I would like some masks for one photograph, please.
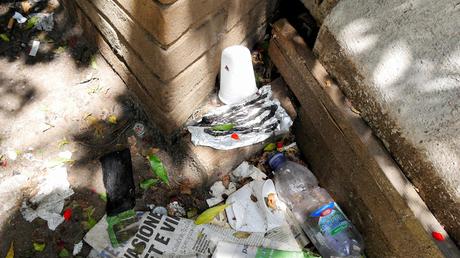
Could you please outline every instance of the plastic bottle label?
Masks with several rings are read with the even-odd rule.
[[[318,224],[321,232],[326,235],[333,236],[342,231],[350,227],[350,224],[342,212],[338,207],[335,202],[332,202],[323,206],[311,213],[311,217],[319,217]]]

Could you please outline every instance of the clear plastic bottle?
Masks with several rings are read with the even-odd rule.
[[[299,222],[301,227],[311,240],[323,257],[361,257],[364,247],[363,240],[359,233],[325,189],[318,187],[314,187],[305,193],[305,197],[302,202],[293,207],[293,211],[294,215]]]
[[[283,153],[277,153],[270,158],[269,163],[270,167],[274,170],[274,175],[275,187],[279,197],[292,209],[294,205],[299,203],[303,199],[305,198],[304,193],[308,190],[318,185],[318,181],[312,172],[306,167],[294,162],[287,160]]]
[[[282,153],[277,153],[268,161],[274,172],[274,182],[279,197],[289,205],[303,230],[307,235],[323,257],[360,257],[364,247],[362,238],[358,232],[324,188],[319,187],[316,177],[305,167],[291,161],[287,161]]]

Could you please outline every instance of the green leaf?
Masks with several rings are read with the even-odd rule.
[[[0,35],[0,39],[6,42],[9,42],[10,40],[7,34],[3,33],[1,34]]]
[[[169,185],[169,179],[167,171],[160,159],[155,155],[150,155],[148,158],[152,171],[154,172],[157,177],[168,185]]]
[[[70,257],[70,254],[68,250],[64,248],[59,252],[59,257]]]
[[[96,60],[96,55],[94,55],[91,57],[90,64],[93,69],[98,69],[98,66]]]
[[[89,207],[84,210],[85,211],[85,215],[87,219],[87,220],[82,222],[83,226],[86,229],[84,230],[88,230],[95,226],[97,223],[97,221],[93,218],[93,214],[95,210],[95,208],[93,207]]]
[[[107,193],[103,192],[105,193],[101,193],[99,194],[99,198],[105,202],[107,202]]]
[[[95,209],[95,208],[91,206],[87,208],[86,207],[85,212],[87,214],[85,214],[87,218],[91,218],[94,213]]]
[[[264,152],[270,152],[275,150],[276,148],[276,144],[274,143],[271,143],[267,144],[264,148]]]
[[[145,180],[140,183],[140,188],[144,190],[146,190],[153,186],[154,185],[159,181],[159,179],[155,179],[151,178]]]
[[[65,145],[69,144],[70,142],[64,137],[63,139],[58,142],[58,147],[60,148],[64,146]]]
[[[34,242],[33,244],[34,250],[38,252],[42,252],[45,249],[46,245],[45,243],[38,243]]]
[[[65,46],[60,46],[56,49],[53,51],[53,52],[57,54],[61,54],[65,52],[67,47],[64,45]]]
[[[89,218],[87,222],[88,228],[89,229],[90,229],[96,225],[97,223],[97,221],[93,218]]]
[[[205,224],[209,223],[210,222],[221,212],[231,204],[222,204],[208,209],[206,210],[202,213],[196,218],[195,223],[196,225]]]
[[[35,16],[29,19],[28,20],[25,27],[26,30],[30,29],[34,27],[35,27],[35,26],[39,20],[37,16]]]
[[[11,243],[5,258],[14,258],[15,253],[14,250],[14,242],[11,242]]]
[[[222,124],[213,126],[212,129],[214,131],[228,131],[234,128],[235,126],[235,125],[231,123],[226,123],[228,124]]]

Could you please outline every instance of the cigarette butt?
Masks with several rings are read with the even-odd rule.
[[[15,19],[14,18],[10,18],[8,23],[7,28],[10,30],[13,28]]]
[[[36,56],[37,53],[40,45],[40,41],[38,41],[34,40],[32,44],[32,47],[29,53],[30,56]]]
[[[25,1],[21,2],[21,5],[23,12],[27,14],[30,10],[32,6],[31,5],[29,2],[30,1]]]

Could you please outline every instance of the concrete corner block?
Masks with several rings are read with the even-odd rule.
[[[219,71],[220,55],[223,48],[236,44],[243,44],[251,47],[262,38],[265,31],[267,15],[266,10],[266,1],[259,2],[240,19],[229,31],[225,31],[226,13],[224,9],[205,18],[203,24],[195,28],[191,28],[168,48],[164,49],[153,43],[143,30],[135,27],[135,21],[120,8],[114,0],[97,1],[93,3],[87,0],[76,0],[77,8],[85,19],[89,19],[93,26],[86,26],[97,35],[96,45],[105,45],[106,51],[101,51],[127,84],[131,91],[135,93],[150,113],[158,113],[150,117],[167,134],[176,131],[203,102],[214,89],[216,77]],[[186,1],[178,1],[175,5]],[[114,53],[109,54],[110,50]]]
[[[436,211],[428,209],[421,197],[379,140],[358,113],[354,110],[332,78],[341,75],[333,74],[329,75],[322,63],[317,60],[293,27],[285,19],[273,24],[274,36],[270,42],[269,55],[300,103],[296,132],[298,145],[310,163],[312,169],[323,186],[328,189],[363,235],[366,242],[367,255],[379,257],[458,257],[460,253],[447,232],[453,236],[439,216],[435,217],[431,212],[437,215]],[[345,59],[340,59],[340,53],[333,48],[326,51],[332,58],[337,58],[347,75],[354,76],[353,70],[345,70],[346,66],[352,65]],[[430,234],[434,231],[440,232],[446,237],[445,241],[435,241]],[[435,178],[426,178],[427,182],[436,184]],[[327,41],[322,44],[331,47],[333,42]],[[455,206],[447,204],[448,209],[453,210]],[[348,87],[350,83],[340,87]]]
[[[460,192],[458,188],[460,181],[460,142],[458,126],[459,111],[457,105],[460,94],[460,88],[455,81],[460,80],[459,75],[450,73],[451,69],[458,70],[458,63],[452,62],[456,57],[454,49],[458,49],[458,40],[444,36],[455,34],[458,29],[454,24],[460,22],[460,14],[452,7],[455,1],[431,2],[418,6],[408,2],[392,2],[378,3],[373,1],[341,0],[325,20],[318,37],[314,51],[330,74],[337,78],[339,85],[395,158],[405,174],[417,188],[421,196],[452,237],[460,244]],[[429,24],[438,24],[433,30]]]
[[[215,13],[221,8],[225,0],[208,0],[186,1],[172,1],[160,2],[149,0],[116,0],[121,7],[144,29],[152,35],[160,45],[166,48],[175,41],[188,30],[191,26],[198,25],[204,17],[210,14]]]

